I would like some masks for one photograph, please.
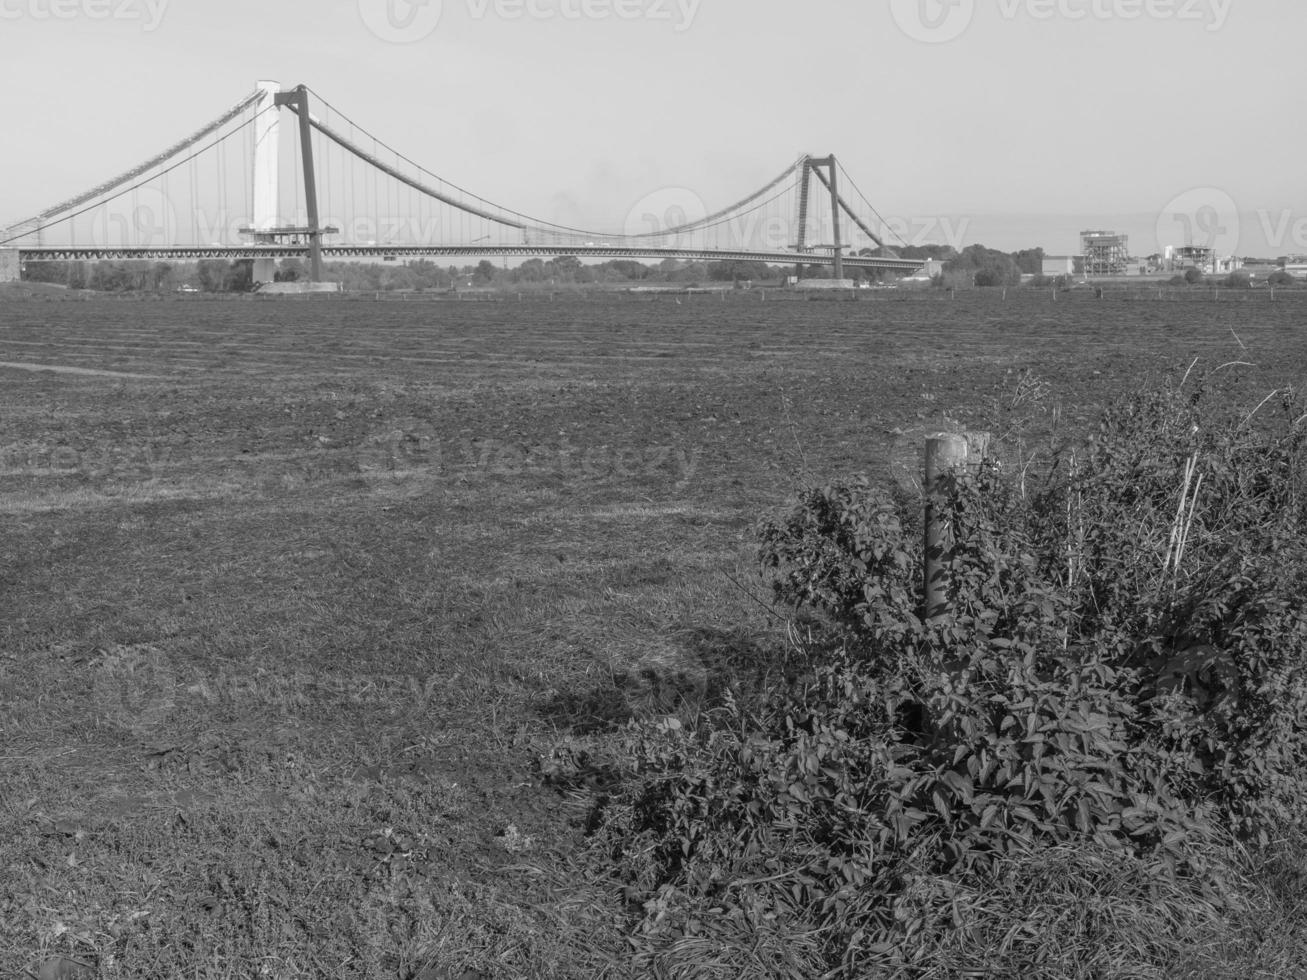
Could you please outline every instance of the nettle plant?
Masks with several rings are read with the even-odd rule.
[[[1307,731],[1307,556],[1302,413],[1292,392],[1277,392],[1253,410],[1232,411],[1205,382],[1190,380],[1130,397],[1106,411],[1091,439],[1023,466],[1019,479],[995,465],[945,480],[938,503],[950,517],[952,544],[946,556],[952,612],[929,623],[921,618],[921,500],[896,498],[864,482],[810,490],[786,519],[762,529],[762,555],[780,600],[824,627],[824,642],[809,646],[810,671],[760,704],[727,706],[710,725],[636,729],[630,735],[627,760],[637,777],[609,809],[602,839],[638,893],[650,895],[646,928],[665,926],[671,895],[700,896],[718,911],[815,919],[846,962],[854,949],[887,949],[921,924],[906,908],[924,875],[980,882],[1034,853],[1070,846],[1124,861],[1155,882],[1187,881],[1216,906],[1235,901],[1211,857],[1231,839],[1259,841],[1303,812]]]

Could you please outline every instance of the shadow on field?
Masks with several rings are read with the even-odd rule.
[[[580,736],[613,731],[636,719],[664,716],[687,710],[708,710],[721,705],[728,689],[755,691],[781,669],[783,657],[782,645],[768,646],[740,630],[729,631],[709,628],[692,628],[643,653],[626,668],[615,668],[609,677],[597,685],[558,692],[538,707],[539,714],[559,728]]]

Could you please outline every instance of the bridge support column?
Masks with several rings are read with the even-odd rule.
[[[836,281],[843,281],[843,244],[841,238],[840,217],[842,202],[839,196],[837,186],[837,164],[835,156],[832,154],[823,158],[808,158],[808,170],[815,174],[830,193],[831,204],[833,241],[832,245],[833,265],[833,276]],[[824,167],[827,173],[821,172]]]
[[[837,280],[843,280],[844,276],[843,257],[843,246],[841,238],[840,219],[840,201],[837,189],[836,162],[833,153],[829,158],[829,184],[831,200],[833,240],[833,277]]]
[[[808,208],[812,168],[810,158],[805,156],[802,161],[802,171],[800,179],[797,224],[797,236],[795,248],[798,253],[805,252]],[[796,280],[802,280],[806,272],[804,264],[800,261],[796,263],[795,276]]]
[[[254,121],[253,206],[250,227],[255,233],[255,241],[275,241],[271,236],[261,239],[257,232],[271,230],[281,225],[279,198],[280,105],[277,98],[281,90],[280,83],[275,81],[260,81],[257,86],[262,92],[258,105],[259,114]],[[275,259],[255,259],[253,271],[254,282],[273,282],[277,264]]]
[[[321,253],[323,230],[320,221],[317,203],[316,182],[312,148],[312,133],[309,109],[308,90],[303,84],[288,92],[283,92],[276,96],[276,105],[291,105],[298,117],[304,184],[304,192],[308,222],[308,234],[310,250],[310,277],[312,282],[322,282],[322,260]]]
[[[21,280],[21,265],[19,261],[19,253],[17,249],[9,248],[0,248],[0,283]]]

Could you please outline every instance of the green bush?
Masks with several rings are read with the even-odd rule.
[[[1012,276],[1000,269],[984,268],[975,272],[973,278],[974,285],[981,287],[998,287],[1008,285]]]
[[[674,934],[685,951],[727,919],[774,936],[785,922],[809,941],[780,945],[768,969],[794,977],[840,965],[852,974],[908,968],[976,940],[971,961],[1033,975],[1070,976],[1046,935],[1008,937],[1000,958],[980,935],[999,927],[1002,913],[974,922],[965,911],[1054,863],[1067,872],[1066,893],[1092,889],[1095,874],[1111,876],[1121,902],[1142,908],[1164,893],[1179,897],[1155,913],[1177,924],[1216,920],[1242,903],[1226,847],[1234,837],[1263,844],[1274,829],[1295,823],[1305,801],[1301,772],[1307,756],[1307,581],[1299,408],[1290,394],[1273,397],[1278,415],[1226,411],[1201,387],[1140,393],[1107,411],[1092,441],[1017,481],[994,465],[948,480],[937,503],[950,517],[953,542],[946,555],[952,614],[931,622],[921,618],[919,501],[897,499],[862,482],[806,492],[787,519],[764,527],[762,553],[780,600],[823,625],[802,680],[756,704],[727,706],[692,731],[672,721],[631,731],[625,752],[629,788],[609,806],[599,840],[644,905],[647,934]],[[1137,930],[1118,936],[1084,909],[1064,910],[1083,945],[1079,969],[1102,955],[1155,966],[1180,952],[1178,945],[1148,951]]]

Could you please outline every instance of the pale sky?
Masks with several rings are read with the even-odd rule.
[[[1298,0],[479,0],[222,0],[0,0],[0,113],[7,130],[0,185],[0,227],[86,189],[173,143],[236,102],[260,77],[307,85],[427,168],[496,201],[546,220],[619,230],[636,203],[667,188],[690,189],[712,211],[759,187],[802,153],[835,154],[881,213],[920,240],[1073,253],[1083,226],[1129,231],[1133,252],[1145,255],[1195,224],[1221,239],[1217,248],[1250,255],[1307,252],[1307,195],[1301,175],[1307,5]]]

